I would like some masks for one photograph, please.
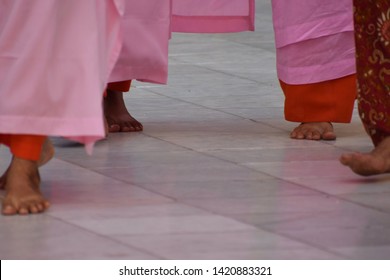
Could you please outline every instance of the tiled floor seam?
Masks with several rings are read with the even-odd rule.
[[[101,234],[76,224],[74,224],[68,221],[55,216],[52,216],[49,212],[47,215],[51,218],[56,220],[60,222],[76,228],[87,233],[92,234],[96,236],[110,241],[129,248],[134,249],[142,253],[155,257],[159,259],[164,259],[152,252],[150,252],[141,248],[137,248],[124,242],[112,238],[108,235]]]

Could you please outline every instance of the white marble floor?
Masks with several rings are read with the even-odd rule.
[[[218,35],[175,34],[171,41],[169,86],[136,83],[126,99],[129,110],[144,124],[145,132],[114,134],[97,145],[93,156],[87,156],[82,147],[72,145],[60,139],[54,139],[57,150],[56,158],[42,168],[43,192],[53,204],[46,214],[23,217],[0,217],[0,259],[390,259],[390,176],[363,178],[353,174],[350,170],[339,164],[338,157],[345,151],[367,151],[371,149],[371,142],[364,132],[356,113],[351,124],[335,125],[338,136],[337,141],[322,142],[291,140],[288,135],[295,124],[283,121],[283,97],[276,78],[270,7],[268,1],[258,0],[257,5],[257,30],[253,33]],[[0,148],[0,168],[6,168],[9,158],[8,149]]]

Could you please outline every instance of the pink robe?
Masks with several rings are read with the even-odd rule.
[[[134,0],[126,0],[125,14],[122,20],[123,48],[117,63],[110,78],[110,82],[114,82],[135,79],[143,81],[163,84],[167,83],[168,65],[168,41],[171,32],[192,32],[201,33],[234,32],[254,30],[254,0],[150,0],[146,1]]]
[[[141,79],[165,84],[167,73],[167,47],[170,28],[171,0],[38,0],[34,1],[16,0],[0,0],[0,101],[0,134],[22,134],[60,136],[76,140],[90,146],[104,135],[102,104],[102,94],[106,86],[107,82],[132,79]],[[216,31],[230,32],[253,28],[253,1],[234,0],[224,1],[209,0],[201,4],[202,10],[195,9],[197,3],[193,1],[189,12],[185,16],[200,12],[205,13],[204,19],[209,19],[215,22],[216,29],[200,24],[197,32]],[[183,28],[197,17],[181,22],[177,26]],[[219,25],[224,21],[226,26]]]
[[[289,84],[302,84],[315,83],[339,78],[355,73],[355,50],[354,45],[352,0],[272,0],[274,28],[275,32],[275,42],[277,50],[277,67],[279,79]]]
[[[113,82],[136,79],[148,82],[159,83],[167,83],[168,61],[168,42],[170,35],[171,0],[125,0],[125,12],[121,22],[122,28],[123,47],[121,53],[109,80]]]
[[[173,4],[172,11],[172,31],[177,32],[208,33],[222,33],[229,32],[254,31],[254,0],[172,0]]]
[[[64,136],[90,145],[104,136],[102,104],[102,95],[112,68],[119,54],[121,45],[119,36],[120,24],[120,14],[123,13],[124,4],[123,0],[39,0],[35,1],[15,0],[0,0],[0,134],[23,134]]]

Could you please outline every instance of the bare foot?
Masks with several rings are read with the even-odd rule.
[[[123,97],[123,93],[118,91],[107,90],[107,95],[104,99],[104,112],[108,125],[108,132],[135,132],[142,131],[143,127],[141,123],[131,116],[126,107]]]
[[[40,182],[40,178],[38,170],[38,163],[34,161],[25,160],[14,156],[8,169],[5,188],[6,190],[6,194],[2,202],[2,214],[5,215],[17,215],[15,214],[23,215],[40,213],[44,211],[49,207],[49,203],[42,195],[39,188]]]
[[[46,138],[45,142],[43,143],[42,150],[40,157],[40,158],[37,163],[39,168],[40,167],[42,166],[52,159],[53,156],[55,151],[52,143],[49,138]],[[3,174],[0,178],[0,189],[4,189],[5,187],[7,175],[9,168],[3,173]]]
[[[390,137],[387,137],[376,147],[369,153],[355,153],[343,154],[340,158],[340,162],[344,165],[348,166],[356,173],[363,176],[378,175],[376,174],[390,173]]]
[[[336,139],[336,135],[334,133],[333,127],[331,123],[329,122],[309,122],[307,123],[302,123],[291,132],[290,137],[294,139],[320,140],[334,140]]]

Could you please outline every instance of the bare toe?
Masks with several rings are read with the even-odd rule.
[[[29,209],[29,213],[34,214],[39,213],[39,209],[38,209],[37,205],[30,205]]]
[[[342,163],[344,165],[348,166],[349,164],[352,160],[355,154],[354,153],[350,153],[348,154],[342,154],[339,160],[341,164]]]
[[[17,214],[17,212],[16,208],[10,205],[6,204],[3,202],[2,214],[5,215],[13,215]]]
[[[291,138],[296,139],[304,139],[305,136],[299,128],[298,130],[299,126],[297,129],[296,127],[290,135]]]
[[[333,127],[329,122],[330,126],[325,126],[325,128],[322,134],[321,138],[324,140],[335,140],[336,138],[336,134],[334,132]]]
[[[120,125],[116,124],[111,124],[113,125],[109,125],[108,132],[113,133],[122,131],[121,130],[121,129]]]
[[[332,132],[327,132],[329,133],[325,133],[322,135],[322,139],[325,140],[334,140],[336,139],[336,135]]]
[[[290,138],[294,138],[293,139],[297,138],[297,134],[294,129],[290,134]]]
[[[364,176],[368,176],[386,173],[390,173],[390,146],[379,144],[374,150],[369,153],[355,153],[343,154],[340,158],[340,162],[344,165],[350,167],[352,171],[360,175]]]
[[[305,139],[310,140],[316,140],[314,139],[315,137],[315,132],[311,131],[307,131],[309,132],[306,132],[305,137]]]
[[[127,125],[125,125],[121,127],[120,131],[123,132],[133,132],[137,130],[132,127],[134,126],[129,125],[131,126]]]
[[[43,212],[45,209],[44,205],[42,203],[38,203],[36,206],[38,212]]]
[[[130,116],[132,119],[132,121],[128,121],[121,124],[121,132],[135,132],[142,131],[143,129],[142,124],[141,124],[136,120]]]
[[[309,122],[307,123],[302,123],[297,127],[296,127],[290,135],[291,138],[296,139],[319,140],[323,139],[324,140],[332,140],[336,139],[336,136],[333,131],[333,127],[331,123],[327,122]]]
[[[28,209],[25,207],[20,207],[18,210],[18,214],[21,215],[28,215],[29,213]]]
[[[309,140],[321,140],[321,135],[319,134],[313,134],[312,138]]]

